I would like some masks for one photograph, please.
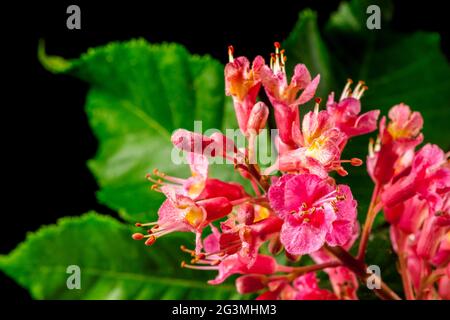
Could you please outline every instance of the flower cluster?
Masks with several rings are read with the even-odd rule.
[[[399,264],[405,290],[406,297],[410,299],[450,299],[450,172],[449,153],[445,154],[437,145],[427,144],[417,151],[415,147],[422,142],[423,136],[420,132],[424,122],[419,112],[412,112],[406,104],[400,104],[393,107],[389,113],[390,122],[386,125],[386,118],[381,119],[379,136],[375,144],[371,143],[367,161],[369,173],[375,183],[375,196],[374,205],[383,208],[386,220],[391,224],[390,230],[392,244],[399,257]]]
[[[358,299],[357,288],[367,280],[365,254],[371,228],[377,213],[383,210],[391,229],[392,244],[399,257],[399,264],[407,299],[450,299],[450,192],[450,168],[448,157],[438,146],[428,144],[415,151],[424,138],[420,132],[423,122],[421,115],[402,103],[389,111],[389,123],[384,116],[380,121],[378,139],[370,142],[366,169],[376,185],[361,235],[357,215],[357,203],[349,186],[335,182],[334,175],[347,176],[345,165],[361,166],[364,162],[359,158],[342,159],[341,155],[350,138],[377,130],[379,109],[361,113],[361,98],[367,88],[361,80],[352,89],[352,81],[348,80],[338,100],[332,92],[321,111],[321,99],[314,96],[320,80],[319,74],[313,78],[305,65],[297,63],[289,82],[285,70],[286,56],[279,43],[275,43],[275,50],[268,65],[260,55],[251,62],[245,57],[234,57],[234,49],[229,46],[229,62],[225,67],[225,93],[232,97],[238,125],[247,142],[245,147],[238,147],[229,137],[217,132],[209,136],[181,129],[172,134],[172,145],[185,152],[192,174],[187,178],[173,177],[156,170],[148,175],[153,190],[164,194],[166,199],[159,209],[157,222],[135,224],[146,229],[146,233],[134,233],[133,238],[151,246],[160,236],[174,232],[191,232],[195,234],[195,247],[191,249],[184,246],[180,249],[191,255],[191,263],[182,262],[181,267],[202,270],[217,270],[217,276],[208,282],[214,286],[237,274],[236,289],[240,294],[259,293],[258,299]],[[276,162],[262,170],[255,160],[255,139],[267,125],[270,108],[278,134],[272,138],[277,151]],[[210,177],[208,171],[211,157],[231,160],[237,173],[250,182],[251,190],[236,182],[224,181]],[[399,299],[397,295],[378,277],[377,295],[385,299]],[[320,288],[317,274],[320,270],[327,274],[332,290]],[[298,266],[298,261],[305,255],[309,255],[315,263]],[[360,237],[358,254],[355,258],[348,251]],[[314,108],[301,117],[300,112],[309,101]],[[264,90],[266,100],[257,101]]]

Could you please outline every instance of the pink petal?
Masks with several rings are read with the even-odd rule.
[[[295,100],[295,104],[303,104],[310,100],[314,97],[316,90],[320,80],[320,75],[317,75],[307,86],[296,101]]]

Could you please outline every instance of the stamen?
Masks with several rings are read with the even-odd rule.
[[[322,99],[319,97],[317,97],[316,99],[315,97],[314,113],[317,114],[318,114],[319,110],[319,106],[321,102]]]
[[[188,264],[187,265],[185,261],[182,261],[181,264],[181,268],[185,268],[199,270],[216,270],[219,268],[216,266],[197,266]]]
[[[368,151],[369,157],[373,157],[374,155],[374,140],[375,139],[371,138],[370,137],[368,147]]]
[[[147,240],[145,241],[145,245],[147,246],[151,246],[156,241],[156,237],[152,235],[149,235]]]
[[[153,171],[153,174],[158,177],[178,185],[181,184],[181,185],[185,183],[186,180],[184,179],[179,178],[171,176],[159,171],[159,170],[155,168]],[[158,184],[163,184],[163,182],[161,179],[155,180],[150,177],[152,176],[147,175],[147,179]]]
[[[273,67],[275,60],[275,54],[273,53],[271,53],[270,64],[270,69],[272,69],[273,71]]]
[[[141,233],[134,233],[132,236],[132,237],[134,240],[138,240],[138,241],[143,239],[144,237],[145,236]]]
[[[279,51],[281,47],[280,43],[278,42],[274,42],[275,52],[278,53],[279,53]]]
[[[347,82],[344,88],[340,97],[340,101],[346,98],[347,97],[348,97],[350,85],[353,83],[352,79],[348,78],[350,79],[347,79]]]
[[[181,245],[180,248],[182,251],[190,254],[193,256],[197,255],[195,254],[195,250],[192,250],[187,248],[183,245]]]
[[[375,142],[374,152],[375,150],[375,152],[379,152],[381,148],[381,141],[380,136],[378,136]]]
[[[229,61],[230,63],[234,62],[234,56],[233,58],[234,52],[234,48],[231,44],[229,47],[228,45],[228,53]]]
[[[336,200],[336,196],[337,192],[336,190],[331,191],[331,192],[324,196],[320,199],[318,201],[314,202],[313,207],[316,207],[324,203],[331,201]]]
[[[359,99],[360,99],[365,91],[368,90],[368,86],[363,86],[359,93],[357,94],[356,98]]]
[[[220,264],[221,260],[217,259],[216,260],[212,260],[200,259],[195,258],[191,260],[191,262],[192,264],[197,263],[204,264],[208,265],[215,266],[219,264]]]
[[[159,189],[159,185],[155,184],[153,185],[149,188],[153,191],[159,192],[161,193],[163,192]]]
[[[354,89],[353,96],[358,93],[360,88],[364,85],[364,81],[362,81],[360,80]]]
[[[285,65],[286,60],[287,62],[287,57],[285,55],[285,49],[282,49],[280,52],[281,60],[281,62],[284,68]]]
[[[342,176],[347,176],[348,174],[348,172],[342,167],[338,167],[336,170],[337,173]]]
[[[361,159],[357,158],[353,158],[349,160],[337,160],[333,161],[333,164],[337,166],[338,166],[343,163],[349,163],[353,166],[360,166],[364,163],[363,162]]]
[[[340,195],[337,195],[336,198],[338,201],[341,201],[346,199],[346,195],[344,194]]]
[[[155,222],[141,223],[138,222],[134,224],[136,225],[134,226],[139,227],[143,227],[148,226],[157,225],[157,222]]]
[[[363,164],[363,160],[362,160],[358,158],[352,158],[351,161],[351,165],[356,166],[361,166]]]
[[[280,72],[285,72],[285,68],[284,61],[285,61],[284,50],[281,50],[281,53],[280,50],[281,46],[279,42],[275,42],[274,44],[275,48],[275,54],[271,54],[271,69],[272,69],[274,73]]]

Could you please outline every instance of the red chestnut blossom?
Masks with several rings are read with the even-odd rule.
[[[411,163],[414,152],[414,148],[423,141],[423,136],[420,132],[423,125],[423,119],[419,112],[411,112],[410,107],[404,104],[400,104],[390,108],[389,115],[390,122],[386,125],[386,118],[383,117],[380,123],[379,134],[376,145],[371,142],[369,146],[369,154],[367,158],[367,164],[368,172],[373,181],[381,185],[390,181],[393,176],[401,172]]]
[[[261,245],[268,240],[279,235],[281,227],[283,221],[279,218],[275,216],[269,216],[259,220],[257,219],[258,213],[253,215],[254,220],[245,222],[239,221],[239,215],[237,218],[231,217],[221,223],[222,233],[215,227],[211,225],[212,233],[204,239],[204,244],[205,252],[197,253],[195,256],[200,259],[202,263],[209,263],[224,259],[230,255],[237,253],[241,262],[246,263],[249,268],[255,263]],[[259,206],[255,211],[262,211],[267,210]]]
[[[290,138],[295,143],[287,146],[281,137],[277,143],[279,155],[276,163],[265,171],[266,175],[277,169],[284,172],[311,173],[317,174],[322,177],[326,177],[330,171],[336,171],[341,175],[347,175],[346,170],[342,167],[342,163],[349,162],[353,165],[361,165],[362,161],[356,158],[349,160],[340,160],[341,154],[349,138],[376,130],[376,122],[380,110],[373,110],[359,116],[361,105],[359,100],[366,88],[361,86],[361,81],[356,87],[352,95],[349,88],[351,82],[349,81],[344,89],[339,103],[334,102],[334,94],[330,95],[326,110],[319,111],[320,99],[316,99],[315,109],[303,117],[301,129],[298,125],[290,127]]]
[[[268,290],[257,297],[257,300],[336,300],[338,299],[336,295],[330,291],[319,287],[317,278],[314,272],[309,273],[296,277],[292,283],[285,279],[281,278],[270,281],[266,278],[263,278]],[[254,286],[254,288],[258,288],[260,286]]]
[[[360,99],[367,88],[361,80],[351,93],[350,86],[352,82],[349,78],[338,103],[334,101],[334,93],[331,93],[328,98],[327,105],[327,112],[330,116],[332,123],[349,138],[359,135],[370,133],[375,130],[377,126],[376,122],[379,115],[380,110],[373,110],[360,115],[361,107]]]
[[[299,64],[295,66],[294,73],[289,84],[288,83],[285,68],[285,59],[284,50],[280,50],[280,44],[276,42],[275,45],[276,52],[271,59],[270,67],[265,65],[261,67],[260,74],[261,79],[268,97],[274,109],[275,119],[281,140],[285,144],[289,146],[295,147],[295,143],[292,139],[292,127],[298,127],[300,123],[298,107],[312,99],[320,80],[320,74],[311,81],[311,76],[307,68],[304,64]],[[298,93],[303,90],[300,95]]]
[[[326,243],[332,246],[343,245],[352,237],[356,222],[356,202],[353,198],[349,187],[345,185],[332,185],[326,180],[311,174],[304,174],[300,175],[284,175],[270,188],[268,194],[271,206],[280,217],[285,221],[281,231],[281,241],[290,254],[307,254],[318,250]]]
[[[234,254],[224,259],[216,268],[220,272],[215,279],[207,282],[213,284],[219,284],[226,280],[230,276],[234,274],[271,274],[277,271],[277,264],[275,259],[269,256],[263,255],[258,255],[255,260],[251,267],[248,267],[246,263],[241,261],[238,255]]]
[[[390,185],[385,187],[382,197],[383,202],[386,207],[390,208],[412,197],[417,194],[421,198],[426,199],[433,210],[442,205],[442,198],[439,193],[450,189],[450,166],[447,159],[448,155],[445,155],[443,151],[436,145],[427,144],[415,155],[410,166],[404,169]]]
[[[449,155],[435,145],[427,144],[416,153],[415,149],[422,141],[423,117],[404,104],[395,105],[388,113],[389,123],[384,116],[380,122],[377,141],[370,141],[367,170],[375,184],[358,247],[358,254],[354,257],[349,250],[360,234],[356,209],[357,203],[349,186],[336,183],[330,173],[334,171],[343,177],[348,174],[342,164],[363,165],[359,158],[340,159],[349,139],[376,130],[379,109],[361,113],[361,97],[367,88],[361,80],[352,91],[349,79],[338,101],[330,93],[325,110],[319,110],[321,99],[316,97],[314,109],[300,118],[299,106],[313,99],[321,76],[313,78],[304,64],[297,64],[289,84],[286,76],[284,52],[278,42],[268,67],[259,55],[251,64],[246,57],[233,58],[233,47],[229,48],[230,61],[225,68],[225,93],[232,97],[239,127],[244,136],[247,147],[239,149],[232,139],[218,132],[208,136],[182,129],[175,130],[171,139],[174,146],[186,154],[191,173],[189,178],[172,177],[156,170],[147,178],[154,183],[152,189],[164,194],[167,198],[158,209],[158,221],[136,225],[150,228],[146,234],[134,233],[133,238],[151,245],[159,237],[172,232],[190,232],[195,234],[195,249],[189,249],[183,245],[180,250],[191,255],[190,263],[182,262],[182,267],[199,270],[217,270],[218,274],[209,284],[218,285],[237,273],[236,288],[240,294],[258,293],[257,299],[315,300],[358,299],[359,281],[367,281],[365,254],[376,215],[382,210],[390,226],[391,243],[397,256],[406,299],[450,299],[450,170]],[[274,141],[277,152],[277,161],[263,171],[256,161],[255,138],[265,127],[270,111],[273,107],[276,125],[279,132]],[[209,176],[208,157],[229,161],[237,173],[247,180],[254,192],[246,191],[240,183],[222,181]],[[381,287],[373,291],[383,299],[401,299],[383,281]],[[316,272],[324,271],[334,292],[320,288]],[[262,85],[272,106],[256,101]],[[291,264],[283,266],[275,256],[283,252]],[[315,263],[304,265],[301,256],[308,253]],[[281,171],[281,176],[268,176],[276,170]]]
[[[294,282],[294,286],[297,291],[294,299],[297,300],[338,300],[337,296],[333,293],[331,291],[319,288],[318,284],[318,280],[315,273],[311,272],[297,278]]]
[[[239,127],[244,134],[247,135],[247,131],[252,112],[255,106],[257,96],[261,85],[260,72],[261,68],[263,68],[265,64],[264,60],[261,56],[257,56],[254,60],[251,69],[248,59],[244,57],[233,58],[234,49],[230,45],[229,50],[229,62],[225,67],[225,77],[226,93],[228,96],[232,96],[236,115]]]

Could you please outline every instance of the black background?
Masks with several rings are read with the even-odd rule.
[[[84,163],[95,155],[97,143],[89,127],[83,109],[87,85],[76,79],[61,75],[55,76],[44,70],[37,60],[36,52],[38,39],[45,38],[48,53],[71,58],[77,57],[90,47],[106,44],[111,41],[142,37],[152,42],[177,42],[186,46],[191,53],[209,54],[225,63],[227,58],[226,45],[234,44],[237,56],[242,54],[252,57],[258,54],[266,55],[272,51],[272,42],[285,39],[295,22],[301,9],[309,7],[319,12],[319,24],[323,25],[331,13],[337,9],[339,1],[278,1],[263,4],[234,1],[201,3],[184,1],[179,4],[172,1],[128,1],[117,3],[102,1],[62,1],[33,4],[15,3],[14,8],[2,7],[1,12],[2,23],[7,22],[3,28],[2,47],[2,83],[2,117],[3,165],[3,199],[1,228],[0,254],[6,254],[25,238],[26,232],[38,229],[40,225],[53,223],[60,217],[78,215],[92,209],[115,215],[112,211],[98,204],[95,199],[96,183]],[[405,32],[419,30],[441,32],[443,52],[449,57],[448,18],[449,10],[445,10],[444,1],[429,0],[425,2],[397,1],[394,14],[393,25],[396,30]],[[2,293],[15,300],[29,299],[29,294],[12,281],[0,274],[0,286]],[[81,30],[67,30],[66,25],[66,7],[71,4],[78,4],[81,9]]]

